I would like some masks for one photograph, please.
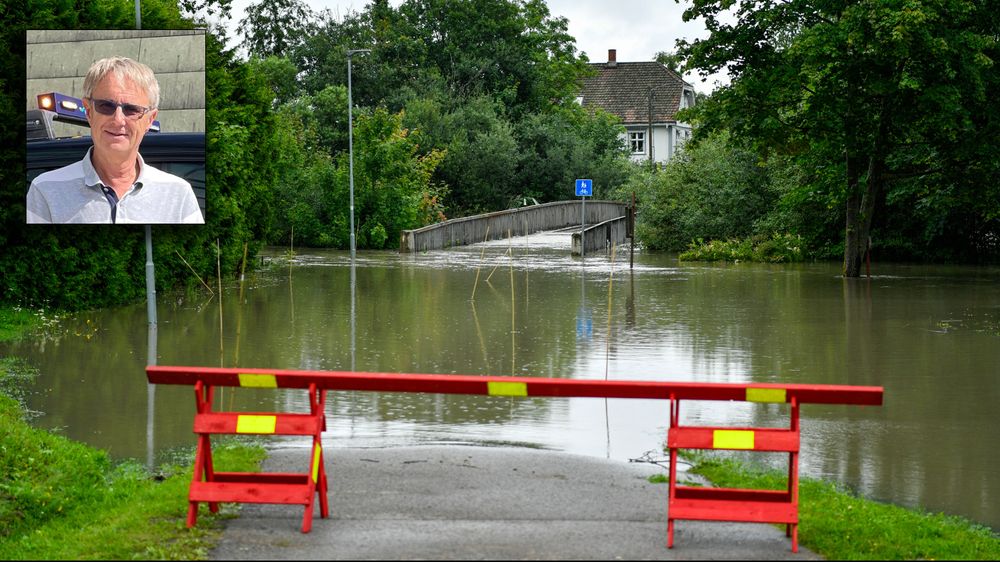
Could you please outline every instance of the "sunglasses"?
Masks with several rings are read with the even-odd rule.
[[[127,118],[135,120],[141,117],[151,110],[152,108],[145,107],[128,103],[118,103],[111,100],[88,98],[95,110],[102,115],[114,115],[118,107],[121,107],[123,115]]]

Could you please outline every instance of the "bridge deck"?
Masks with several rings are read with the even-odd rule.
[[[587,225],[594,225],[624,218],[627,214],[627,206],[623,203],[611,201],[588,201],[584,207],[579,200],[555,202],[454,219],[401,233],[400,253],[422,252],[462,245],[466,245],[553,230],[579,228],[582,211],[586,213],[585,221]],[[616,239],[624,234],[624,219],[621,225],[612,231],[586,234],[587,251],[592,251],[591,244],[599,244],[602,248],[613,238],[617,244],[625,239]]]

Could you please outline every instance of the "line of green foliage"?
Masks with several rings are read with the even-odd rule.
[[[212,516],[205,507],[194,530],[185,527],[187,489],[191,479],[192,451],[181,452],[174,460],[152,472],[136,461],[112,462],[105,452],[28,425],[23,399],[24,388],[36,373],[20,360],[4,359],[0,363],[0,480],[0,559],[72,560],[77,559],[207,559],[209,550],[221,535],[219,520],[234,514],[231,506]],[[217,466],[232,471],[257,471],[265,453],[261,446],[233,441],[224,441],[212,448]]]
[[[799,494],[799,540],[802,545],[829,559],[842,560],[933,560],[937,559],[966,560],[1000,560],[1000,536],[990,529],[961,517],[927,512],[869,500],[832,483],[805,478],[800,480]],[[688,457],[694,464],[691,472],[705,477],[715,486],[728,488],[778,490],[787,489],[787,471],[757,469],[732,458],[697,452]]]

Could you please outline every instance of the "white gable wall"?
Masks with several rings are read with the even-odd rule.
[[[691,127],[686,123],[673,123],[654,123],[652,141],[653,157],[656,162],[662,164],[671,161],[678,148],[691,136]],[[648,126],[627,126],[626,131],[621,137],[627,147],[630,147],[630,132],[641,132],[647,134],[642,153],[631,153],[631,159],[636,163],[649,163]]]

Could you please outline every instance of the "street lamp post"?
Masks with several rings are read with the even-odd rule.
[[[355,371],[356,367],[355,359],[356,341],[355,318],[356,288],[356,278],[355,259],[356,249],[354,219],[354,190],[353,167],[353,134],[351,64],[353,55],[371,53],[370,49],[347,50],[347,58],[348,68],[347,72],[348,84],[349,145],[349,157],[350,235],[351,274],[351,372]]]
[[[349,203],[350,209],[350,242],[351,264],[354,265],[356,249],[354,221],[354,189],[353,166],[353,133],[352,110],[352,83],[351,78],[352,56],[356,54],[363,54],[370,53],[371,49],[356,49],[347,51],[347,57],[348,69],[347,73],[348,93],[349,137],[349,195],[350,199]]]

